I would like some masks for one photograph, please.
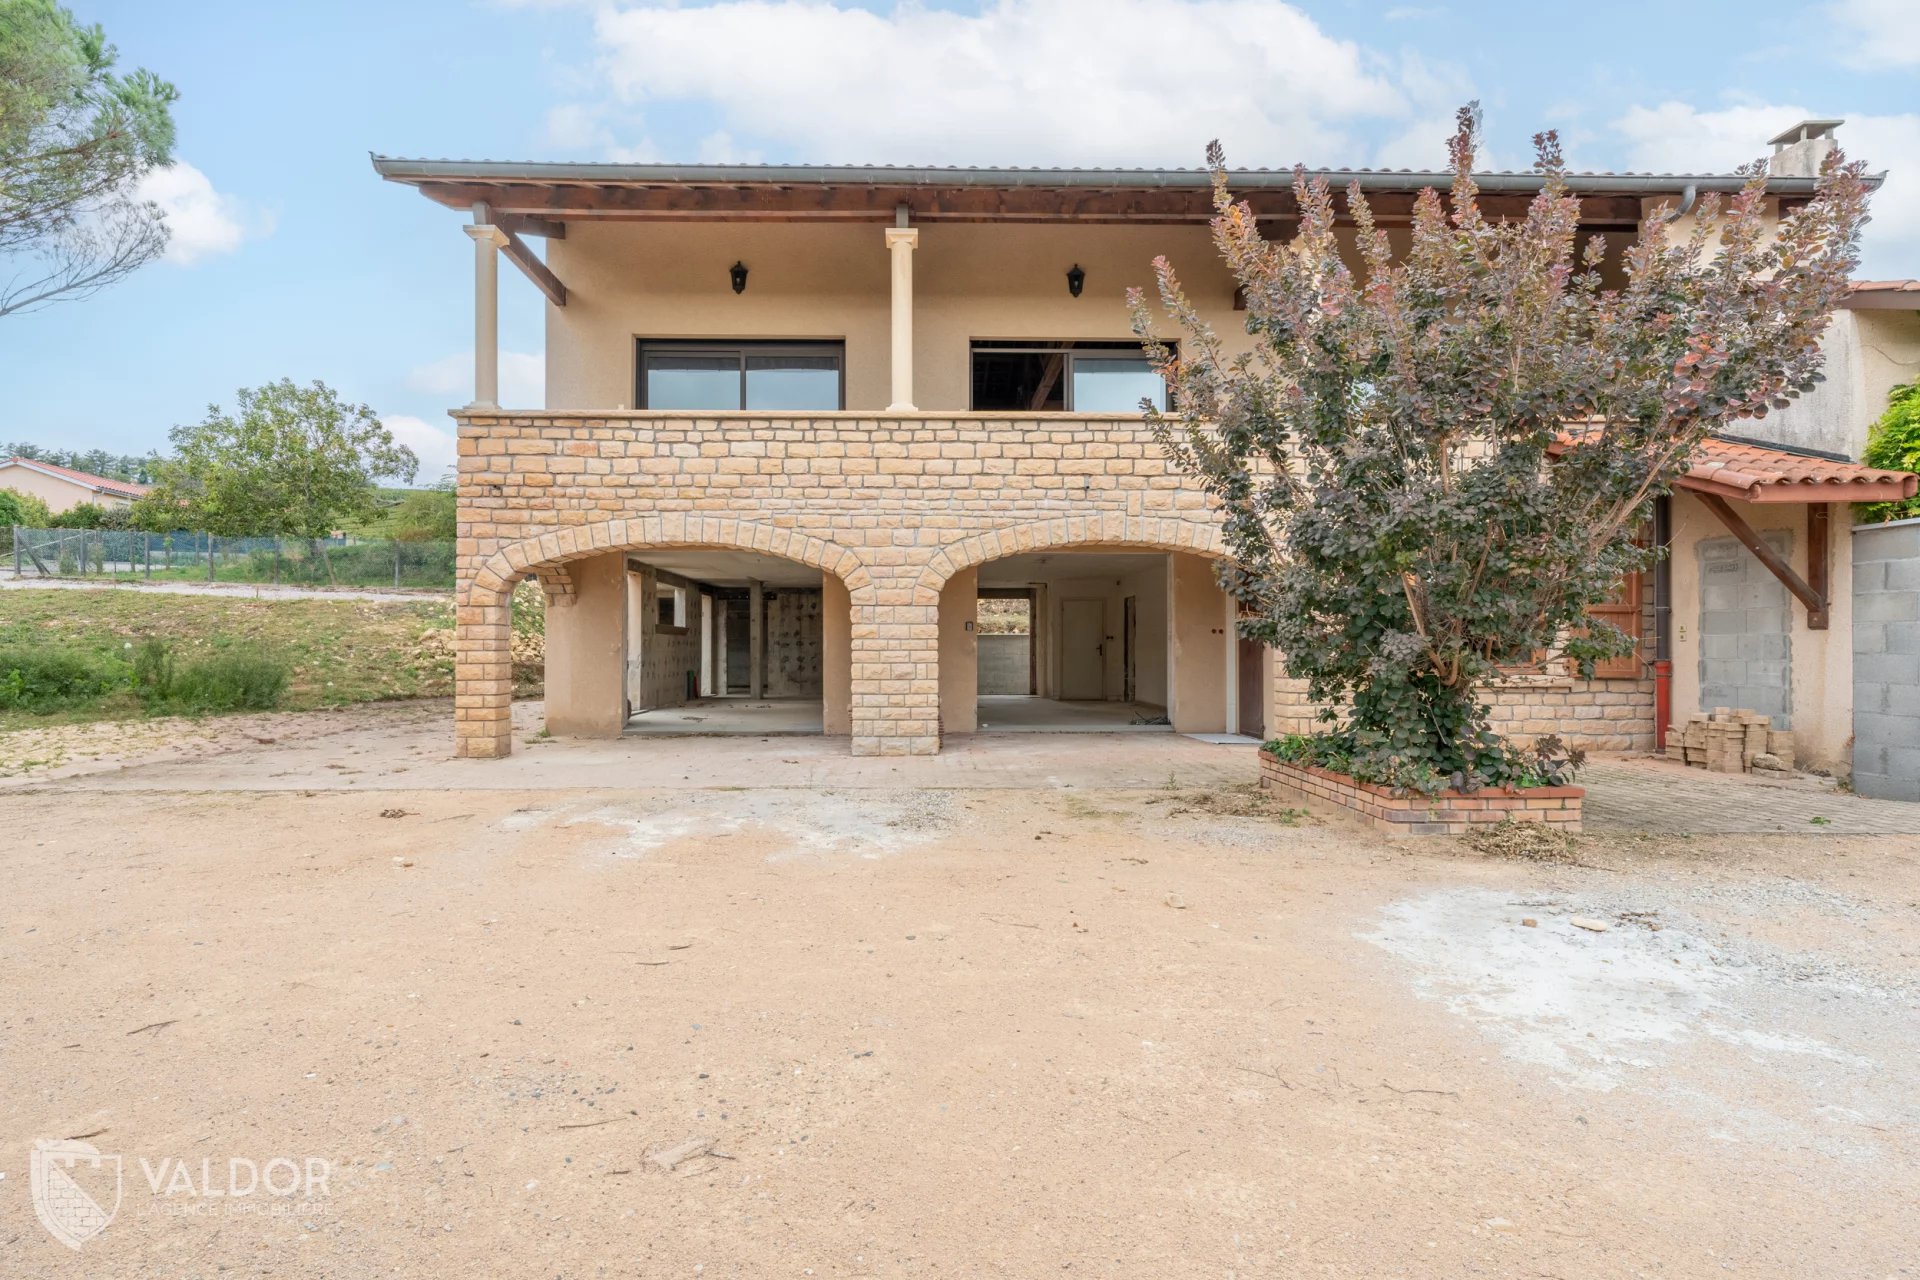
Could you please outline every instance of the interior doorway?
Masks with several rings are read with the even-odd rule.
[[[1096,701],[1105,698],[1104,675],[1106,605],[1100,599],[1064,599],[1062,603],[1060,662],[1060,698],[1066,701]]]
[[[825,696],[829,668],[838,668],[842,687],[852,659],[845,620],[845,587],[816,568],[758,551],[688,550],[638,552],[627,557],[626,733],[641,735],[846,733],[846,726],[830,728]],[[839,626],[828,628],[827,595],[834,595]]]

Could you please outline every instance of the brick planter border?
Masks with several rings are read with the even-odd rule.
[[[1468,793],[1449,790],[1430,797],[1366,783],[1322,768],[1289,763],[1264,750],[1260,754],[1260,786],[1308,804],[1332,805],[1351,814],[1375,829],[1394,836],[1459,835],[1479,825],[1506,820],[1549,822],[1568,834],[1581,832],[1584,789],[1578,786],[1489,789]]]

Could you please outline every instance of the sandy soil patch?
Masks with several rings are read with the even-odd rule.
[[[1166,789],[894,785],[867,786],[569,790],[182,791],[54,789],[0,793],[0,963],[9,996],[0,1015],[0,1245],[21,1275],[549,1276],[1885,1276],[1910,1272],[1920,1240],[1915,975],[1920,966],[1920,841],[1905,837],[1583,842],[1581,867],[1486,858],[1454,845],[1393,846],[1337,827],[1170,809]],[[77,1253],[52,1240],[30,1209],[28,1153],[35,1138],[79,1136],[126,1162],[123,1202],[110,1226]],[[149,1185],[139,1163],[282,1156],[327,1160],[327,1194],[278,1214]]]

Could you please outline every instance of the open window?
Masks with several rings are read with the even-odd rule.
[[[656,600],[657,626],[662,629],[684,631],[687,626],[687,591],[683,586],[659,584]]]
[[[844,343],[836,342],[644,340],[638,346],[636,406],[643,409],[691,411],[762,410],[772,412],[819,410],[832,411],[844,408]]]
[[[1024,341],[974,340],[971,351],[971,408],[976,411],[1108,413],[1118,415],[1138,413],[1143,399],[1164,410],[1167,406],[1167,388],[1136,341]]]

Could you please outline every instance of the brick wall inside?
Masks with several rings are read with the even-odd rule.
[[[1548,734],[1559,734],[1569,745],[1593,751],[1648,752],[1654,748],[1655,692],[1651,675],[1655,649],[1655,625],[1652,592],[1643,593],[1640,654],[1643,679],[1580,679],[1565,670],[1518,673],[1483,690],[1492,726],[1498,733],[1524,742]],[[1324,727],[1316,715],[1318,708],[1306,695],[1305,681],[1287,677],[1276,662],[1273,699],[1277,723],[1268,734],[1305,733]]]

